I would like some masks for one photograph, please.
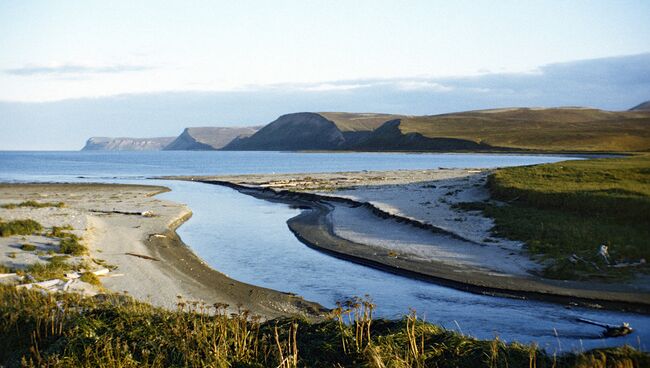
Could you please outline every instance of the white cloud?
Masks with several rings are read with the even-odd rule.
[[[301,87],[300,89],[306,91],[320,92],[329,91],[344,91],[353,90],[361,88],[368,87],[363,84],[346,84],[324,83],[319,83],[321,84],[316,84],[308,86]]]
[[[27,65],[15,68],[4,69],[4,73],[16,76],[53,75],[64,75],[68,76],[73,75],[100,74],[109,74],[144,71],[154,69],[154,67],[145,65],[129,65],[123,64],[101,65],[89,65],[70,63],[64,64],[38,65]]]
[[[403,81],[399,81],[395,82],[397,89],[405,91],[415,91],[422,90],[440,92],[452,91],[455,88],[438,83],[430,81],[422,80],[405,80]]]

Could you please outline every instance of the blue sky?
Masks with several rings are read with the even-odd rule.
[[[53,142],[51,133],[41,138],[11,133],[0,136],[0,149],[77,149],[87,135],[140,136],[176,135],[186,126],[262,124],[285,112],[335,110],[430,114],[468,109],[518,105],[527,106],[585,105],[609,109],[624,109],[649,98],[650,1],[196,1],[25,1],[0,1],[0,127],[6,131],[35,126],[47,131],[74,130]]]

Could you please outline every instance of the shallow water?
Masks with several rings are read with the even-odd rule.
[[[173,189],[159,197],[188,204],[195,215],[177,231],[184,241],[213,267],[238,280],[298,294],[329,307],[337,301],[353,296],[370,295],[376,304],[379,316],[398,317],[414,308],[429,321],[482,338],[498,336],[507,341],[536,342],[550,351],[568,351],[595,347],[628,344],[645,349],[650,337],[650,316],[583,309],[569,309],[553,304],[476,295],[383,272],[327,256],[300,243],[287,228],[286,220],[299,212],[286,205],[259,200],[224,187],[189,182],[142,180],[146,177],[165,175],[197,175],[284,172],[317,172],[336,171],[515,166],[563,160],[567,157],[541,156],[463,154],[416,154],[241,152],[0,152],[0,181],[89,181],[162,184]],[[628,322],[639,331],[625,338],[599,339],[600,328],[575,322],[577,316],[612,323]]]

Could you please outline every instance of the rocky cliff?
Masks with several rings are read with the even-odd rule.
[[[153,151],[162,149],[175,139],[172,137],[146,138],[132,138],[122,137],[118,138],[104,137],[92,137],[87,140],[85,145],[81,151]]]

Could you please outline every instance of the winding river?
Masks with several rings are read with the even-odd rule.
[[[535,301],[510,299],[472,294],[380,271],[328,256],[304,245],[289,231],[286,221],[300,212],[286,205],[257,199],[228,188],[208,184],[170,181],[156,182],[169,187],[173,190],[159,197],[187,204],[193,210],[194,216],[177,230],[183,241],[211,266],[240,281],[297,294],[328,307],[349,297],[369,295],[377,306],[377,315],[389,318],[399,318],[413,308],[428,321],[480,338],[490,338],[497,336],[507,341],[535,342],[550,351],[567,351],[627,343],[637,347],[650,340],[650,316],[580,308],[568,309],[559,305]],[[580,317],[612,323],[628,322],[640,331],[626,337],[614,339],[601,339],[599,328],[575,321]]]

